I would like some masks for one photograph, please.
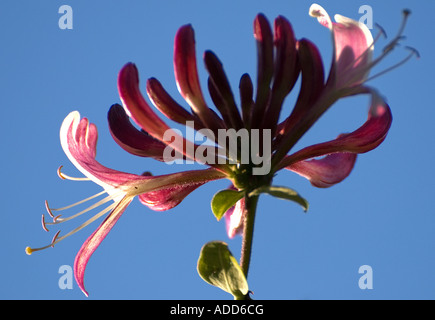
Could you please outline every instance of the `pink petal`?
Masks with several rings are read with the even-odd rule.
[[[207,50],[204,54],[204,60],[206,68],[210,76],[209,79],[209,90],[215,105],[221,114],[225,122],[226,127],[238,130],[243,127],[242,119],[236,105],[232,91],[222,64],[215,54],[211,51]]]
[[[367,67],[371,62],[373,51],[373,38],[370,31],[365,24],[356,21],[340,15],[334,16],[337,23],[333,23],[325,10],[317,4],[313,4],[310,9],[310,15],[316,17],[321,24],[331,30],[333,36],[334,50],[334,58],[328,82],[333,83],[334,87],[351,86],[362,83],[367,77],[369,71]]]
[[[289,117],[278,126],[279,132],[281,136],[277,140],[277,152],[274,158],[278,159],[282,159],[296,143],[301,137],[324,112],[323,106],[316,103],[323,91],[324,87],[324,70],[322,60],[319,52],[316,46],[308,40],[302,38],[299,42],[298,53],[302,76],[301,88],[297,100],[296,104]]]
[[[242,112],[242,116],[244,124],[246,128],[251,128],[251,113],[254,102],[253,101],[253,90],[254,90],[252,81],[249,75],[245,73],[242,76],[239,83],[239,87],[240,101]]]
[[[209,109],[206,103],[201,90],[197,69],[195,47],[194,29],[190,25],[185,25],[178,30],[175,37],[174,50],[174,66],[175,76],[179,92],[191,107],[193,111],[199,118],[206,127],[216,132],[218,128],[224,128],[222,121],[218,116]]]
[[[113,105],[108,112],[108,121],[111,134],[113,138],[123,149],[132,154],[139,156],[152,158],[160,161],[164,161],[163,156],[163,152],[167,145],[149,135],[146,132],[140,131],[133,126],[123,107],[119,105]]]
[[[308,179],[313,186],[321,188],[329,187],[344,180],[349,175],[353,168],[357,157],[357,155],[353,153],[335,153],[318,160],[317,159],[297,162],[292,165],[286,167],[286,169],[290,170]]]
[[[262,123],[270,92],[270,83],[272,79],[274,68],[273,39],[272,30],[266,17],[262,14],[258,14],[254,21],[254,36],[257,41],[257,86],[255,102],[251,116],[251,120],[252,128],[259,128]]]
[[[191,114],[174,100],[166,91],[158,80],[154,78],[147,79],[146,87],[148,96],[159,111],[163,113],[167,118],[181,124],[186,125],[186,121],[195,121],[195,117]]]
[[[108,168],[97,162],[95,158],[96,154],[96,147],[98,136],[97,127],[93,124],[89,124],[88,119],[84,118],[80,120],[80,114],[76,111],[70,113],[64,120],[61,127],[60,134],[62,148],[69,159],[74,165],[79,170],[87,177],[104,188],[109,189],[124,184],[129,181],[137,179],[137,175],[122,172]],[[141,179],[147,179],[145,176]]]
[[[272,89],[272,95],[270,103],[268,104],[267,115],[263,121],[263,128],[271,128],[273,136],[275,133],[276,127],[284,99],[290,92],[298,79],[300,68],[298,59],[297,42],[294,35],[292,27],[288,20],[281,16],[279,16],[274,23],[274,44],[276,49],[275,56],[275,66]]]
[[[284,16],[278,16],[274,22],[274,44],[276,48],[276,59],[274,75],[273,89],[275,92],[279,92],[284,96],[290,92],[296,82],[300,70],[298,62],[297,42],[290,22]]]
[[[74,267],[74,275],[77,283],[82,291],[83,291],[87,297],[89,293],[85,290],[84,283],[84,275],[87,264],[91,256],[107,235],[112,228],[114,226],[133,198],[129,198],[125,197],[121,201],[117,206],[106,218],[102,223],[83,244],[75,258]]]
[[[141,94],[139,87],[139,77],[137,69],[135,65],[131,63],[127,63],[120,71],[118,77],[118,88],[120,96],[124,106],[129,112],[132,119],[144,130],[157,139],[162,141],[163,139],[164,132],[170,128],[155,114]]]
[[[173,208],[179,204],[182,200],[192,192],[207,182],[215,179],[209,179],[211,180],[196,182],[198,183],[190,183],[175,185],[173,185],[168,188],[161,189],[157,191],[152,191],[139,195],[138,197],[141,203],[147,206],[151,209],[155,211],[165,211]]]
[[[164,189],[157,191],[153,191],[143,194],[138,197],[142,204],[146,205],[151,209],[155,211],[165,211],[173,208],[179,204],[183,199],[197,188],[206,182],[187,186],[175,186],[171,188]]]
[[[324,69],[323,64],[319,50],[313,43],[305,39],[301,39],[298,44],[299,48],[298,49],[302,78],[301,88],[294,108],[285,125],[285,131],[292,130],[302,119],[313,118],[317,113],[314,108],[316,107],[315,103],[322,93],[324,88]]]
[[[290,170],[294,171],[298,171],[306,169],[308,174],[308,170],[315,166],[334,169],[334,166],[330,163],[337,163],[334,161],[344,161],[342,171],[337,174],[338,177],[345,176],[347,171],[351,170],[353,160],[345,153],[364,153],[374,149],[382,143],[387,134],[392,122],[392,115],[389,107],[375,91],[367,88],[360,89],[372,94],[372,99],[367,121],[359,128],[352,133],[340,135],[337,139],[307,147],[285,158],[279,165],[280,168],[285,167]],[[323,163],[318,160],[311,162],[311,165],[305,164],[297,164],[301,161],[321,156],[337,153],[341,154],[341,156],[330,157],[323,160]],[[318,170],[315,174],[320,174]],[[332,175],[327,172],[326,175]]]

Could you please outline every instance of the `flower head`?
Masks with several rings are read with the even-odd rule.
[[[28,253],[52,246],[104,215],[105,219],[84,243],[76,256],[74,270],[77,282],[84,293],[84,272],[90,257],[135,197],[152,210],[164,211],[175,207],[189,194],[208,181],[225,178],[231,181],[235,201],[226,214],[228,236],[233,237],[243,229],[245,202],[251,195],[267,192],[278,197],[284,193],[281,189],[269,189],[277,171],[285,168],[307,178],[315,187],[329,187],[344,180],[353,169],[357,155],[374,149],[385,139],[392,121],[391,109],[377,91],[365,85],[371,68],[390,52],[401,39],[402,28],[379,58],[373,59],[374,39],[365,25],[341,16],[335,16],[337,22],[333,23],[324,9],[314,4],[310,9],[310,14],[318,19],[321,24],[331,30],[334,48],[330,74],[325,80],[323,63],[318,48],[307,39],[296,40],[291,24],[282,16],[277,17],[272,28],[264,15],[258,14],[254,21],[254,37],[257,43],[258,69],[255,89],[251,78],[247,73],[241,77],[239,86],[240,104],[238,108],[222,63],[212,51],[206,51],[203,56],[208,75],[208,90],[215,108],[208,107],[198,76],[194,32],[191,25],[182,26],[176,34],[174,48],[174,66],[176,83],[180,93],[190,107],[190,112],[172,98],[157,79],[151,78],[146,81],[146,93],[153,104],[167,119],[195,130],[208,138],[208,143],[199,145],[183,136],[179,130],[174,130],[154,111],[141,92],[137,67],[132,63],[126,64],[118,74],[118,89],[122,104],[113,104],[108,113],[108,123],[113,139],[125,150],[132,154],[161,161],[190,161],[208,165],[209,169],[188,171],[160,176],[130,174],[105,167],[96,160],[97,128],[77,112],[72,112],[65,118],[60,131],[62,148],[74,166],[84,174],[85,178],[76,179],[59,172],[61,178],[75,180],[90,180],[102,187],[104,191],[70,206],[56,209],[47,205],[47,210],[53,221],[48,223],[42,218],[43,227],[60,224],[110,202],[107,206],[77,228],[61,237],[57,233],[49,245],[37,249],[25,248]],[[367,120],[352,133],[340,133],[336,139],[316,144],[291,153],[292,148],[334,102],[344,97],[362,94],[371,96]],[[301,84],[296,104],[289,116],[281,113],[284,100],[294,87],[300,76]],[[106,197],[78,213],[67,218],[54,213],[91,200],[106,193]],[[305,206],[305,200],[288,191],[285,196]]]

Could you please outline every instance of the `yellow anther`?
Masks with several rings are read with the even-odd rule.
[[[61,168],[64,166],[60,166],[57,170],[57,172],[58,176],[62,179],[66,179],[65,178],[61,172]]]

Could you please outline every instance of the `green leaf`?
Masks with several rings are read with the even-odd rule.
[[[276,186],[264,186],[259,188],[258,188],[253,191],[249,194],[250,197],[259,195],[262,193],[266,193],[275,197],[292,201],[297,203],[302,206],[305,212],[309,209],[309,204],[307,200],[302,197],[294,190],[286,187]]]
[[[249,290],[247,281],[242,270],[237,261],[228,249],[228,245],[226,243],[219,241],[213,241],[206,244],[202,247],[197,267],[198,272],[202,279],[208,283],[221,289],[233,295],[235,299],[243,299],[247,294]]]
[[[244,191],[235,191],[237,190],[225,189],[227,190],[222,190],[215,194],[212,199],[211,204],[211,208],[213,213],[217,219],[219,221],[228,209],[235,205],[237,201],[241,199],[244,195]]]

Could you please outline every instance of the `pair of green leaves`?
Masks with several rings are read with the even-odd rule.
[[[248,297],[249,287],[245,276],[240,266],[237,261],[231,253],[226,243],[219,241],[213,241],[204,245],[201,251],[197,266],[198,272],[202,279],[208,283],[217,287],[233,295],[234,299],[238,300],[242,300]],[[246,191],[240,191],[228,189],[220,191],[214,195],[211,204],[213,213],[219,221],[227,211],[246,195]],[[285,187],[265,186],[256,189],[248,193],[248,197],[253,197],[265,193],[283,199],[289,200],[297,203],[303,207],[304,211],[308,211],[308,202],[295,191]]]
[[[245,192],[229,189],[225,189],[227,190],[222,190],[215,194],[211,201],[211,205],[212,211],[218,221],[220,220],[225,213],[241,199],[245,196]],[[302,197],[294,190],[286,187],[274,186],[264,186],[258,188],[254,190],[247,195],[250,197],[257,196],[263,193],[265,193],[278,198],[292,201],[297,203],[302,206],[305,212],[308,210],[309,205],[306,199]]]

